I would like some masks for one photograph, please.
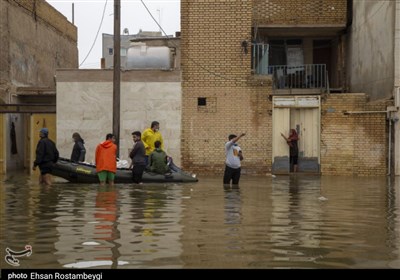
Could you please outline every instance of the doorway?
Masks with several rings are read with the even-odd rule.
[[[281,97],[273,96],[273,130],[272,174],[290,174],[293,170],[293,166],[290,165],[289,148],[286,141],[281,135],[282,132],[287,138],[291,129],[295,129],[299,136],[298,146],[299,150],[298,166],[297,171],[303,173],[320,173],[320,100],[319,96],[293,96]]]
[[[5,174],[6,167],[5,162],[5,154],[6,148],[5,143],[5,137],[6,133],[5,132],[4,125],[5,119],[4,114],[0,114],[0,174]]]
[[[330,74],[329,73],[332,73],[332,68],[331,70],[332,65],[331,60],[332,62],[332,40],[314,40],[313,43],[313,64],[325,64],[326,66],[326,71],[328,72],[328,80],[330,85],[332,85],[332,78]],[[325,80],[326,73],[321,73],[322,77],[321,76],[321,81],[326,81]],[[328,86],[324,82],[323,86]]]

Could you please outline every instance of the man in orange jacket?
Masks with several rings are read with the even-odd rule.
[[[115,136],[112,134],[106,134],[106,140],[102,142],[97,146],[95,155],[96,167],[97,174],[101,185],[105,185],[106,180],[108,180],[109,185],[113,187],[114,183],[115,175],[117,167],[116,158],[117,147],[115,144]]]

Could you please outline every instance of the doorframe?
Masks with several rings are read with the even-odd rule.
[[[278,120],[275,119],[276,114],[275,111],[277,109],[289,109],[288,114],[288,122],[289,120],[288,126],[290,126],[291,114],[291,109],[318,109],[317,118],[317,130],[316,134],[319,138],[315,140],[318,144],[317,151],[317,162],[318,166],[316,172],[320,175],[321,147],[321,99],[320,95],[294,95],[286,96],[278,95],[280,96],[274,95],[276,96],[272,96],[272,138],[273,136],[272,145],[272,164],[271,168],[273,174],[290,174],[290,169],[288,152],[280,158],[276,156],[276,152],[277,147],[275,146],[274,141],[277,137],[281,137],[278,132],[276,128],[278,124]],[[275,165],[275,159],[278,158],[281,163],[277,162]]]
[[[1,138],[0,143],[1,143],[0,147],[1,151],[0,160],[0,174],[6,174],[7,157],[6,152],[6,130],[5,132],[6,125],[6,121],[5,114],[0,114],[0,132]]]

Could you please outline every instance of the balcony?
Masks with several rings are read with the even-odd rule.
[[[305,64],[296,66],[280,65],[268,66],[268,74],[273,76],[273,89],[276,90],[301,89],[313,89],[322,92],[326,91],[328,83],[327,80],[327,73],[325,64]]]
[[[290,65],[269,65],[269,44],[254,44],[252,47],[252,70],[255,75],[271,75],[273,80],[273,89],[275,92],[279,90],[282,93],[289,91],[289,93],[319,93],[326,92],[329,87],[327,67],[326,64],[304,64],[297,62]]]

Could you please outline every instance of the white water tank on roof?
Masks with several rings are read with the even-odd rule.
[[[127,69],[171,69],[171,53],[169,48],[165,46],[148,46],[144,43],[138,42],[140,43],[132,43],[127,52],[127,61],[126,63]]]

